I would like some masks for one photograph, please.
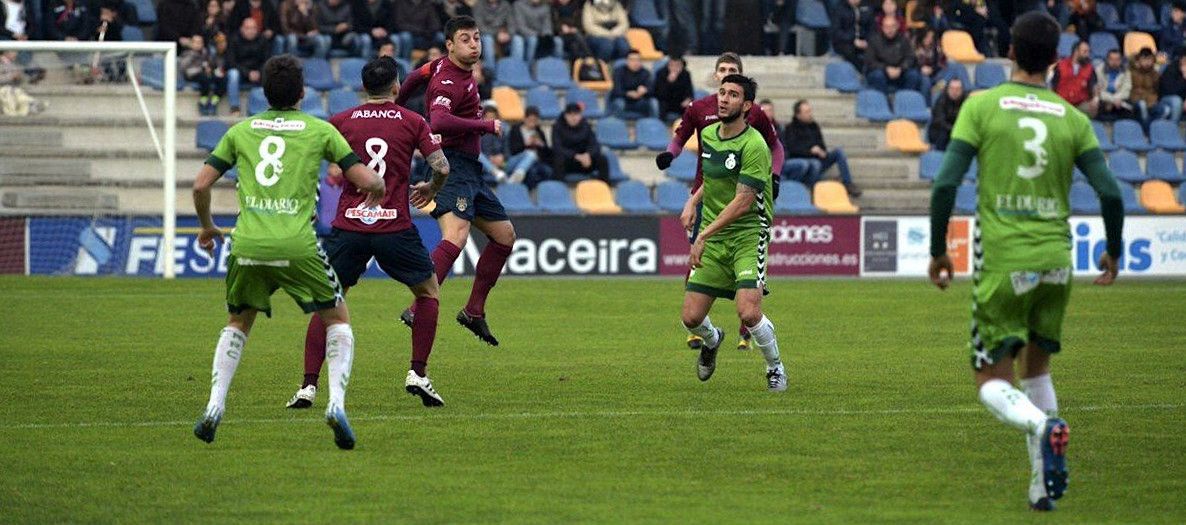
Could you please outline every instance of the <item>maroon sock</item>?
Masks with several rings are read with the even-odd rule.
[[[466,313],[475,317],[484,317],[485,313],[484,309],[488,294],[495,285],[508,258],[512,251],[512,247],[500,244],[491,240],[483,251],[476,266],[475,279],[469,300],[465,308]]]
[[[439,308],[439,300],[434,298],[416,298],[414,305],[416,312],[412,329],[412,352],[411,369],[421,377],[425,377],[427,363],[435,338],[438,320]]]
[[[302,387],[317,384],[320,371],[325,360],[326,346],[326,330],[319,315],[312,314],[306,335],[304,356],[305,378]]]
[[[461,253],[462,249],[448,240],[442,239],[433,251],[431,255],[438,284],[441,284],[446,279],[452,266]],[[410,308],[413,314],[417,314],[415,301]]]

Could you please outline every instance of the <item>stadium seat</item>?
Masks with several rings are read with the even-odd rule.
[[[198,122],[196,129],[196,148],[203,149],[208,152],[214,149],[224,134],[228,131],[229,127],[226,123],[220,120],[205,120]]]
[[[1126,183],[1120,183],[1119,186],[1120,187],[1124,204],[1125,213],[1130,215],[1135,214],[1143,214],[1148,213],[1140,203],[1135,190],[1132,186]]]
[[[1147,33],[1155,33],[1161,31],[1162,27],[1157,20],[1156,15],[1151,6],[1147,4],[1139,2],[1128,2],[1124,11],[1124,19],[1130,29]]]
[[[121,39],[125,42],[138,42],[146,40],[145,39],[144,33],[139,27],[132,25],[124,25],[121,30]]]
[[[683,146],[683,150],[698,153],[699,151],[699,144],[697,140],[697,134],[693,133],[688,138]],[[683,120],[678,118],[672,123],[671,130],[672,136],[674,139],[675,133],[682,121]]]
[[[572,70],[573,79],[574,83],[583,88],[601,93],[605,93],[611,91],[613,87],[612,73],[605,62],[595,58],[590,57],[574,59]],[[602,76],[605,80],[580,80],[580,65],[586,61],[593,61],[601,71]]]
[[[656,213],[661,210],[651,199],[650,191],[645,185],[640,182],[631,180],[623,182],[617,185],[616,190],[616,200],[619,207],[624,211],[628,213]]]
[[[1171,14],[1172,6],[1172,2],[1160,2],[1161,4],[1159,11],[1159,19],[1160,23],[1164,26],[1169,26],[1172,22]]]
[[[597,122],[595,131],[598,142],[605,146],[616,149],[636,149],[639,145],[636,141],[632,140],[625,122],[615,117],[606,117]]]
[[[329,62],[325,59],[313,58],[307,58],[303,60],[303,66],[306,86],[321,91],[327,91],[339,88],[339,83],[334,79],[332,69]]]
[[[525,115],[525,109],[523,101],[517,90],[507,86],[497,86],[492,89],[492,98],[497,106],[499,116],[502,120],[514,123],[521,122]]]
[[[859,208],[852,204],[848,196],[847,190],[842,183],[832,180],[827,180],[816,183],[813,189],[813,202],[814,206],[825,213],[832,214],[851,214],[859,212]]]
[[[248,97],[247,111],[248,115],[254,115],[265,111],[268,109],[269,105],[262,87],[255,87],[250,90]]]
[[[1146,157],[1146,172],[1149,177],[1153,179],[1162,180],[1174,184],[1186,182],[1186,178],[1178,166],[1173,154],[1165,151],[1157,150],[1148,153]]]
[[[957,190],[955,205],[956,212],[963,214],[975,214],[977,206],[977,194],[976,185],[966,183],[960,185]]]
[[[573,201],[569,189],[565,184],[558,181],[548,180],[540,183],[536,189],[537,205],[542,212],[553,214],[579,214],[580,211]]]
[[[325,106],[320,93],[306,85],[306,96],[302,100],[300,110],[312,116],[323,119],[328,119],[329,115],[326,110]]]
[[[686,150],[677,156],[673,161],[666,171],[668,176],[677,180],[686,181],[690,182],[695,180],[697,165],[697,154]]]
[[[642,60],[647,61],[654,61],[663,57],[663,53],[656,49],[651,33],[646,29],[634,27],[627,30],[626,34],[626,38],[631,48],[638,51]]]
[[[544,86],[537,86],[537,87],[527,91],[525,103],[528,106],[534,106],[539,109],[541,119],[549,121],[556,119],[562,114],[562,109],[559,101],[551,88]]]
[[[944,153],[940,151],[929,151],[919,156],[919,177],[921,180],[932,181],[937,176],[942,164]]]
[[[495,190],[500,201],[508,213],[517,214],[539,213],[539,209],[531,200],[528,189],[525,185],[518,183],[506,182],[498,186]]]
[[[974,87],[971,81],[971,78],[965,66],[957,62],[949,62],[946,67],[939,74],[938,80],[945,83],[954,78],[960,79],[964,86],[966,91],[971,91]]]
[[[982,63],[975,66],[975,88],[980,89],[990,89],[1006,81],[1007,77],[1004,69],[1000,64],[992,63]]]
[[[597,94],[590,90],[581,87],[577,87],[568,90],[566,94],[566,102],[582,104],[584,109],[583,112],[584,116],[589,119],[599,119],[605,116],[605,112],[603,104]]]
[[[1157,46],[1153,36],[1147,33],[1137,31],[1133,31],[1125,34],[1123,42],[1123,52],[1125,56],[1131,58],[1143,48],[1150,48],[1155,54],[1157,51]]]
[[[540,59],[535,62],[535,79],[538,84],[552,88],[559,89],[567,89],[574,86],[568,64],[564,60],[553,57],[546,57]]]
[[[328,98],[329,114],[332,116],[360,105],[360,101],[356,91],[346,88],[342,88],[328,92]]]
[[[620,160],[617,154],[610,148],[603,146],[601,149],[602,153],[606,158],[608,167],[610,172],[608,179],[611,186],[621,182],[629,180],[629,176],[622,170]]]
[[[1074,182],[1071,186],[1069,196],[1069,203],[1072,213],[1077,214],[1083,214],[1098,215],[1100,212],[1100,202],[1094,190],[1089,184],[1082,182]]]
[[[665,30],[668,26],[668,21],[660,12],[656,4],[656,0],[633,0],[629,5],[629,18],[632,27],[651,29]]]
[[[359,91],[363,90],[363,85],[361,75],[362,70],[367,62],[366,60],[359,58],[344,58],[339,61],[338,68],[338,77],[339,83],[355,91]],[[405,74],[401,73],[400,78],[405,78]]]
[[[606,182],[598,179],[580,181],[576,187],[575,193],[577,205],[584,213],[602,215],[622,214],[622,210],[614,201],[612,191]]]
[[[1078,37],[1072,33],[1067,33],[1060,33],[1060,37],[1058,47],[1058,55],[1060,59],[1063,58],[1069,57],[1073,52],[1074,45],[1079,41]]]
[[[930,146],[921,139],[919,127],[913,122],[908,120],[898,119],[888,123],[886,127],[886,141],[888,146],[892,149],[905,153],[922,153],[929,150]]]
[[[919,30],[927,28],[927,22],[916,18],[915,13],[920,6],[918,0],[908,0],[905,5],[904,10],[904,18],[907,22],[907,27],[911,30]]]
[[[136,21],[139,25],[150,26],[157,23],[158,19],[153,0],[129,0],[129,3],[134,7],[136,15]],[[212,44],[210,41],[206,44]],[[47,13],[51,10],[47,9]]]
[[[1177,200],[1173,189],[1168,182],[1154,180],[1141,184],[1139,192],[1140,204],[1148,211],[1155,214],[1176,214],[1186,212],[1186,208]]]
[[[1104,24],[1105,30],[1110,32],[1123,33],[1129,31],[1129,25],[1121,20],[1118,10],[1114,5],[1104,2],[1097,2],[1097,12]]]
[[[943,32],[941,39],[941,46],[949,60],[966,64],[977,64],[985,61],[985,56],[978,52],[971,37],[967,32],[959,30],[948,30]]]
[[[336,186],[328,184],[326,178],[322,177],[319,183],[319,190],[317,202],[317,221],[315,229],[318,235],[323,236],[330,234],[332,230],[332,222],[337,214],[337,207],[343,188],[340,184]]]
[[[856,117],[876,122],[885,122],[893,120],[894,116],[890,109],[888,101],[884,93],[876,90],[868,89],[858,91],[856,102]]]
[[[974,183],[978,180],[978,160],[974,157],[971,162],[967,171],[964,176],[963,180]]]
[[[1127,151],[1120,150],[1114,152],[1109,155],[1109,165],[1115,177],[1120,180],[1132,184],[1138,184],[1149,180],[1149,178],[1140,167],[1138,159],[1136,155]]]
[[[775,212],[779,214],[788,214],[803,215],[818,214],[819,210],[812,204],[812,196],[810,190],[803,184],[797,181],[785,181],[781,183],[779,195],[775,202]]]
[[[801,26],[815,30],[825,30],[830,28],[832,24],[823,1],[817,0],[799,0],[796,7],[795,14],[795,21]]]
[[[1113,49],[1120,50],[1120,46],[1115,36],[1111,33],[1101,31],[1090,34],[1089,40],[1091,51],[1091,56],[1093,60],[1104,60],[1108,52]]]
[[[913,90],[901,90],[895,93],[893,102],[894,114],[897,119],[907,119],[922,124],[930,121],[931,113],[922,94]]]
[[[1151,121],[1150,130],[1150,141],[1156,147],[1163,149],[1174,151],[1181,151],[1186,150],[1186,141],[1183,140],[1182,135],[1176,123],[1161,119]]]
[[[861,75],[852,64],[846,61],[835,61],[827,64],[825,68],[825,88],[832,89],[845,93],[855,93],[862,89]]]
[[[684,206],[690,196],[690,190],[688,186],[681,182],[673,181],[666,181],[659,184],[656,188],[656,198],[658,206],[664,211],[677,213],[682,212]]]
[[[517,58],[507,57],[498,61],[496,67],[495,86],[507,86],[517,89],[529,89],[535,87],[537,84],[532,78],[527,65],[523,60]]]
[[[1146,137],[1140,124],[1134,120],[1129,119],[1117,120],[1113,125],[1113,141],[1116,146],[1130,151],[1139,152],[1146,152],[1155,148]]]
[[[644,148],[655,151],[664,151],[670,142],[671,137],[666,125],[661,121],[655,118],[644,118],[636,121],[635,127],[637,142]]]
[[[1106,152],[1110,152],[1114,151],[1118,148],[1112,141],[1106,129],[1102,123],[1098,121],[1092,121],[1092,126],[1100,146],[1101,151]]]

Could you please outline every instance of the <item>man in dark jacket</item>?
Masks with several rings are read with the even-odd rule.
[[[394,9],[390,0],[352,0],[352,11],[355,18],[355,27],[361,32],[368,35],[373,44],[377,49],[385,43],[392,42],[398,46],[398,38],[396,38]],[[368,56],[362,58],[369,59],[374,57]]]
[[[240,90],[243,83],[257,85],[261,83],[263,66],[269,57],[271,47],[267,39],[263,37],[254,18],[249,17],[242,20],[240,27],[237,33],[231,38],[227,53],[227,92],[232,116],[238,116],[240,109]]]
[[[442,22],[432,0],[394,0],[393,4],[396,14],[395,21],[399,39],[399,54],[406,59],[410,59],[413,49],[426,50],[435,45],[443,46],[444,38],[441,33],[442,27]]]
[[[659,101],[660,109],[660,119],[669,123],[682,116],[687,106],[694,101],[694,91],[689,73],[686,69],[684,59],[680,56],[672,56],[664,67],[655,72],[654,88],[655,98]]]
[[[551,152],[540,124],[540,116],[539,109],[535,106],[528,106],[525,110],[525,118],[521,123],[513,127],[507,139],[510,157],[507,163],[510,173],[509,177],[511,182],[523,182],[530,188],[534,188],[539,182],[552,178],[552,170],[549,166],[551,159]]]
[[[188,47],[190,43],[190,37],[200,33],[203,12],[194,0],[162,0],[159,6],[155,38],[156,41],[179,43],[183,47]]]
[[[254,18],[263,38],[273,44],[273,54],[283,54],[283,39],[276,38],[282,31],[278,8],[279,2],[274,3],[269,0],[238,0],[229,14],[227,27],[231,32],[235,31],[242,26],[242,21],[247,18]]]
[[[908,37],[900,33],[899,23],[897,17],[884,17],[881,23],[881,31],[870,37],[865,57],[866,69],[866,79],[871,87],[888,94],[898,89],[912,89],[926,94],[929,90],[929,83],[919,72],[915,65],[915,53]]]
[[[331,36],[331,49],[344,50],[353,56],[364,57],[370,57],[373,51],[373,45],[369,34],[355,27],[356,20],[354,16],[352,6],[345,0],[317,0],[317,15],[320,33]]]
[[[626,64],[615,69],[613,77],[613,87],[609,99],[615,115],[624,119],[633,119],[659,116],[659,104],[651,92],[651,73],[643,67],[641,57],[638,51],[631,49],[627,56]]]
[[[582,106],[573,102],[566,106],[563,114],[553,125],[552,133],[554,173],[558,176],[574,172],[590,174],[609,183],[609,172],[607,159],[601,152],[601,147],[590,124],[584,119]]]
[[[784,148],[788,159],[805,159],[809,168],[806,173],[796,177],[791,173],[783,175],[783,179],[794,178],[803,182],[808,186],[813,186],[832,165],[836,165],[842,182],[850,195],[854,197],[861,195],[861,190],[853,183],[845,152],[840,148],[828,150],[818,123],[814,121],[812,108],[806,100],[798,100],[794,106],[794,116],[791,122],[785,127],[783,136]]]
[[[1161,113],[1172,122],[1177,123],[1181,117],[1183,105],[1183,100],[1186,100],[1186,54],[1178,57],[1168,65],[1162,73],[1159,82],[1159,89]]]
[[[958,78],[952,78],[947,84],[942,95],[932,108],[932,117],[928,132],[928,140],[935,150],[945,151],[960,108],[966,97],[962,81]]]
[[[864,53],[868,46],[866,28],[872,19],[871,10],[860,0],[846,0],[846,2],[838,6],[832,17],[831,39],[833,48],[841,56],[859,70],[864,68]]]

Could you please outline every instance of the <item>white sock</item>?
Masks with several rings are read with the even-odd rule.
[[[326,352],[328,367],[329,398],[327,412],[337,407],[344,407],[344,401],[345,393],[351,371],[354,347],[354,339],[351,326],[345,323],[338,323],[328,327],[326,331]]]
[[[1056,395],[1050,374],[1047,374],[1020,380],[1020,385],[1027,396],[1035,406],[1051,417],[1057,416],[1058,408]],[[1047,495],[1044,483],[1040,454],[1040,434],[1026,435],[1026,442],[1031,462],[1031,481],[1029,489],[1029,498],[1031,502],[1036,502]]]
[[[767,363],[768,369],[773,369],[778,367],[781,363],[779,350],[776,336],[773,325],[764,314],[762,318],[756,326],[752,327],[747,327],[752,337],[754,343],[761,351]]]
[[[220,335],[213,360],[210,398],[207,407],[207,414],[219,416],[223,413],[227,394],[234,375],[240,360],[247,336],[242,331],[228,326],[223,329]]]
[[[998,379],[992,379],[985,383],[979,390],[979,397],[981,401],[999,420],[1026,432],[1030,434],[1035,434],[1041,431],[1046,421],[1047,415],[1034,405],[1025,394],[1015,388],[1008,382]]]
[[[706,316],[699,326],[687,328],[689,332],[703,339],[705,344],[709,347],[716,347],[719,343],[718,330],[712,325],[710,317]]]

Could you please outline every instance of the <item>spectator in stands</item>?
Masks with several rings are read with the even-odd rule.
[[[723,18],[723,31],[719,40],[723,48],[741,55],[763,55],[765,52],[763,44],[763,23],[753,22],[764,20],[761,3],[751,0],[727,0],[728,15]],[[814,39],[814,35],[808,38]]]
[[[1077,107],[1091,118],[1095,118],[1098,113],[1099,106],[1098,89],[1098,80],[1091,63],[1091,51],[1089,43],[1085,40],[1081,40],[1074,46],[1072,55],[1058,61],[1053,69],[1053,74],[1051,80],[1051,88],[1069,103]]]
[[[225,25],[227,18],[222,11],[222,6],[220,0],[208,0],[205,5],[205,13],[199,29],[199,33],[207,43],[212,45],[220,34],[225,38],[227,30]]]
[[[812,106],[806,100],[798,100],[794,106],[794,117],[784,130],[782,138],[787,157],[793,159],[807,159],[810,168],[803,178],[796,179],[811,187],[818,182],[831,166],[837,165],[841,180],[849,194],[854,197],[860,196],[862,192],[853,182],[845,153],[842,148],[828,149],[825,142],[819,124],[814,120]],[[886,19],[891,23],[897,23],[892,19]]]
[[[1074,29],[1079,38],[1085,40],[1089,38],[1091,33],[1105,31],[1105,24],[1102,18],[1098,13],[1096,0],[1072,0],[1071,5],[1071,14],[1068,22]]]
[[[521,37],[516,38],[511,31],[511,23],[512,9],[509,3],[502,0],[478,0],[472,7],[475,19],[481,34],[482,48],[482,55],[488,62],[495,63],[498,56],[508,56],[522,60],[524,56],[524,43]]]
[[[608,183],[609,179],[608,161],[601,151],[601,147],[589,122],[584,118],[582,105],[575,103],[571,103],[566,106],[562,115],[554,124],[552,130],[552,157],[554,173],[558,178],[568,173],[580,173],[589,174]]]
[[[842,57],[859,70],[864,70],[864,54],[868,46],[867,38],[868,32],[868,25],[872,17],[869,8],[863,4],[861,0],[848,0],[834,11],[832,22],[831,40],[833,49]]]
[[[898,22],[899,31],[905,36],[908,32],[908,26],[904,17],[895,0],[884,0],[880,3],[880,7],[871,23],[873,24],[869,31],[872,32],[879,28],[883,27],[883,21],[887,18],[895,18]]]
[[[444,39],[442,33],[443,23],[434,5],[433,0],[393,0],[396,14],[395,22],[399,38],[399,52],[403,58],[410,60],[413,50],[427,50],[432,46],[443,45]]]
[[[776,56],[788,53],[788,47],[791,31],[795,23],[795,11],[797,3],[795,0],[767,0],[767,34],[772,28],[777,27],[777,37],[767,44],[770,46],[770,54]]]
[[[1186,55],[1182,55],[1166,67],[1159,80],[1160,112],[1175,124],[1181,119],[1183,101],[1186,97]]]
[[[1159,98],[1158,94],[1160,74],[1156,66],[1155,55],[1151,49],[1147,47],[1141,49],[1131,61],[1129,74],[1131,86],[1130,101],[1145,128],[1149,125],[1152,119],[1160,118],[1163,116],[1158,102]]]
[[[36,100],[19,86],[25,79],[25,70],[18,60],[18,53],[11,51],[0,52],[0,115],[9,116],[26,116],[41,113],[47,106],[44,102]]]
[[[509,178],[511,182],[524,183],[530,188],[534,188],[540,181],[552,179],[552,171],[549,165],[551,158],[551,151],[546,140],[541,126],[539,109],[535,106],[528,106],[525,110],[525,116],[523,122],[514,126],[508,137],[508,152],[510,156],[507,162],[507,169],[510,170]]]
[[[353,0],[352,9],[355,19],[355,26],[360,32],[368,35],[373,46],[380,47],[387,43],[392,43],[398,39],[393,38],[395,31],[394,20],[395,14],[390,0]],[[367,55],[362,57],[369,60],[371,56]]]
[[[283,37],[284,31],[279,11],[274,3],[269,0],[238,0],[229,14],[227,24],[228,31],[237,32],[242,25],[242,21],[247,18],[251,18],[255,20],[257,28],[265,41],[271,42],[273,54],[284,54],[287,41]],[[288,49],[288,52],[295,53],[296,49]]]
[[[673,55],[695,54],[699,48],[699,36],[697,16],[697,12],[699,5],[699,0],[671,0],[669,4],[669,37],[667,51]]]
[[[866,54],[866,79],[871,87],[887,94],[900,89],[912,89],[925,93],[929,91],[929,82],[923,79],[915,65],[915,55],[913,47],[907,37],[901,34],[897,19],[893,17],[885,17],[881,25],[881,31],[871,36]]]
[[[628,52],[625,64],[616,68],[613,74],[613,87],[608,98],[613,111],[618,118],[633,119],[648,117],[659,117],[659,104],[650,90],[652,82],[651,73],[643,67],[641,56],[638,51],[633,49]]]
[[[280,9],[281,26],[286,40],[286,52],[294,54],[305,53],[317,58],[326,58],[329,50],[330,36],[321,34],[317,10],[313,4],[313,0],[283,0]]]
[[[919,68],[920,76],[925,79],[926,85],[931,86],[939,79],[939,75],[946,67],[947,60],[945,55],[938,44],[936,33],[933,29],[927,28],[918,32],[914,45],[916,62]],[[924,92],[924,96],[930,97],[928,92]]]
[[[458,16],[473,16],[473,11],[469,4],[471,4],[476,0],[444,0],[437,4],[438,12],[438,19],[445,20]]]
[[[221,97],[225,95],[226,87],[225,64],[206,47],[204,39],[200,33],[189,38],[189,45],[179,58],[179,66],[184,79],[189,82],[196,82],[199,86],[199,114],[206,116],[216,115],[216,109]]]
[[[524,47],[523,58],[530,63],[536,59],[541,38],[545,43],[545,50],[557,57],[561,56],[563,46],[560,38],[555,35],[552,23],[552,10],[550,5],[542,0],[519,0],[512,5],[511,31],[514,35],[523,39]]]
[[[924,2],[920,2],[920,6],[915,11],[915,17],[917,21],[921,21],[927,29],[933,30],[938,35],[951,28],[951,21],[947,14],[944,4],[946,2],[939,0],[929,0]]]
[[[777,121],[773,101],[769,99],[762,99],[759,103],[759,109],[764,112],[776,130],[782,128]]]
[[[492,90],[495,77],[495,73],[490,67],[486,66],[483,59],[479,59],[472,68],[472,74],[481,100],[488,100],[492,98]]]
[[[355,56],[364,57],[370,57],[373,51],[373,43],[369,34],[369,29],[357,28],[352,6],[345,0],[318,0],[317,7],[317,14],[320,33],[330,36],[330,50],[343,50]]]
[[[89,39],[91,35],[92,23],[92,13],[87,1],[67,0],[55,0],[50,9],[49,16],[50,20],[48,26],[49,38],[55,40],[76,41]]]
[[[982,54],[989,55],[989,49],[986,28],[988,21],[988,10],[983,0],[954,0],[949,4],[948,13],[952,21],[970,35],[978,51]]]
[[[671,57],[663,67],[655,72],[654,89],[655,96],[659,103],[661,118],[665,122],[670,123],[681,116],[688,105],[692,103],[695,95],[690,75],[686,68],[685,62],[682,56],[677,55]]]
[[[952,78],[947,82],[942,94],[932,107],[932,118],[928,130],[928,141],[936,151],[945,151],[950,139],[950,136],[960,109],[966,99],[966,95],[962,81],[958,78]]]
[[[91,33],[90,40],[103,41],[122,41],[122,31],[124,24],[124,19],[122,15],[123,7],[123,2],[120,0],[102,0],[99,5],[99,12],[98,19]]]
[[[158,9],[158,19],[156,27],[155,40],[165,42],[177,42],[180,46],[179,50],[190,47],[190,37],[200,33],[203,16],[203,9],[199,7],[195,0],[161,0]]]
[[[397,56],[396,50],[397,48],[395,42],[392,40],[388,40],[379,45],[376,52],[376,58],[386,57],[395,59]]]
[[[1123,58],[1119,50],[1112,49],[1108,53],[1104,63],[1099,65],[1096,74],[1100,87],[1099,96],[1100,104],[1098,118],[1106,120],[1112,120],[1129,118],[1133,117],[1133,108],[1128,101],[1131,93],[1131,78],[1123,62]]]
[[[508,156],[507,151],[507,141],[502,135],[490,134],[483,134],[480,141],[480,151],[479,160],[483,167],[484,178],[493,179],[495,183],[502,183],[508,178],[506,173]],[[493,121],[501,120],[498,109],[492,102],[483,107],[482,114],[482,120]]]
[[[1177,55],[1186,41],[1186,2],[1179,0],[1175,0],[1172,5],[1170,13],[1170,20],[1168,24],[1164,26],[1158,36],[1158,47],[1165,57]]]
[[[603,60],[611,61],[625,56],[629,50],[629,46],[625,38],[626,33],[629,28],[629,22],[625,8],[619,0],[593,0],[584,7],[582,14],[582,25],[588,45],[593,54]]]
[[[261,84],[263,66],[269,57],[271,47],[267,41],[260,32],[259,27],[255,19],[249,17],[242,20],[239,30],[231,39],[228,49],[226,64],[227,74],[227,92],[229,100],[231,115],[236,117],[240,112],[240,92],[242,84],[247,84],[253,86]]]
[[[555,0],[552,6],[553,22],[553,27],[557,29],[563,42],[564,52],[570,59],[587,57],[592,54],[582,31],[583,23],[583,5],[581,0]]]

